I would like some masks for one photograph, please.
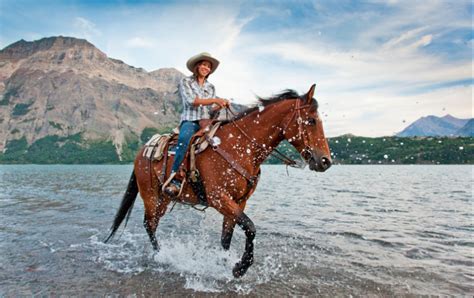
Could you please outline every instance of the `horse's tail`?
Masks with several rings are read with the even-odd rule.
[[[128,184],[127,189],[123,197],[119,210],[118,210],[113,223],[110,234],[104,241],[106,244],[114,235],[125,218],[125,228],[126,226],[132,211],[134,203],[138,193],[138,187],[134,171],[133,171]]]

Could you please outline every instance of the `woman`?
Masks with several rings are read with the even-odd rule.
[[[172,178],[174,177],[170,183],[165,189],[165,193],[174,197],[178,195],[181,187],[180,181],[176,178],[176,174],[184,158],[191,138],[199,129],[199,120],[206,119],[210,119],[210,111],[211,105],[215,104],[220,108],[229,107],[229,101],[221,98],[217,98],[215,94],[215,88],[207,79],[216,69],[220,62],[209,54],[204,52],[190,58],[187,62],[187,68],[194,74],[182,79],[179,85],[179,92],[183,105],[183,111],[181,117],[180,130],[178,139],[178,143],[174,160],[171,171]]]

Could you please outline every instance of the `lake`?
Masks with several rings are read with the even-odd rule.
[[[474,295],[473,186],[473,165],[413,165],[334,166],[324,174],[290,168],[288,174],[284,166],[263,166],[261,179],[256,191],[247,205],[246,212],[256,225],[255,262],[243,278],[234,280],[231,272],[234,264],[239,260],[244,248],[244,233],[237,227],[230,251],[225,251],[219,246],[222,218],[215,210],[198,211],[179,204],[161,220],[157,235],[162,250],[155,254],[143,227],[143,203],[138,198],[127,228],[121,227],[114,240],[106,244],[101,241],[106,237],[125,190],[133,166],[127,165],[0,165],[0,296],[35,295],[70,295],[93,296],[116,295],[233,295],[246,294],[260,296],[366,296],[419,294],[438,295]]]

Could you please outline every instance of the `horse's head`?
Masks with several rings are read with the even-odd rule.
[[[312,85],[310,89],[307,93],[296,100],[292,111],[283,120],[284,125],[283,136],[298,150],[305,162],[309,164],[310,169],[319,172],[323,172],[331,166],[330,150],[324,132],[322,122],[318,112],[318,103],[313,97],[316,84]]]

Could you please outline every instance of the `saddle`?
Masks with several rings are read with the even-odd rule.
[[[175,128],[171,134],[154,134],[144,146],[143,157],[153,161],[159,161],[164,158],[166,148],[168,154],[172,155],[176,154],[173,149],[177,144],[179,129]],[[204,151],[209,145],[209,140],[213,139],[217,130],[220,126],[222,122],[213,122],[203,127],[191,137],[190,145],[187,153],[196,155]]]

